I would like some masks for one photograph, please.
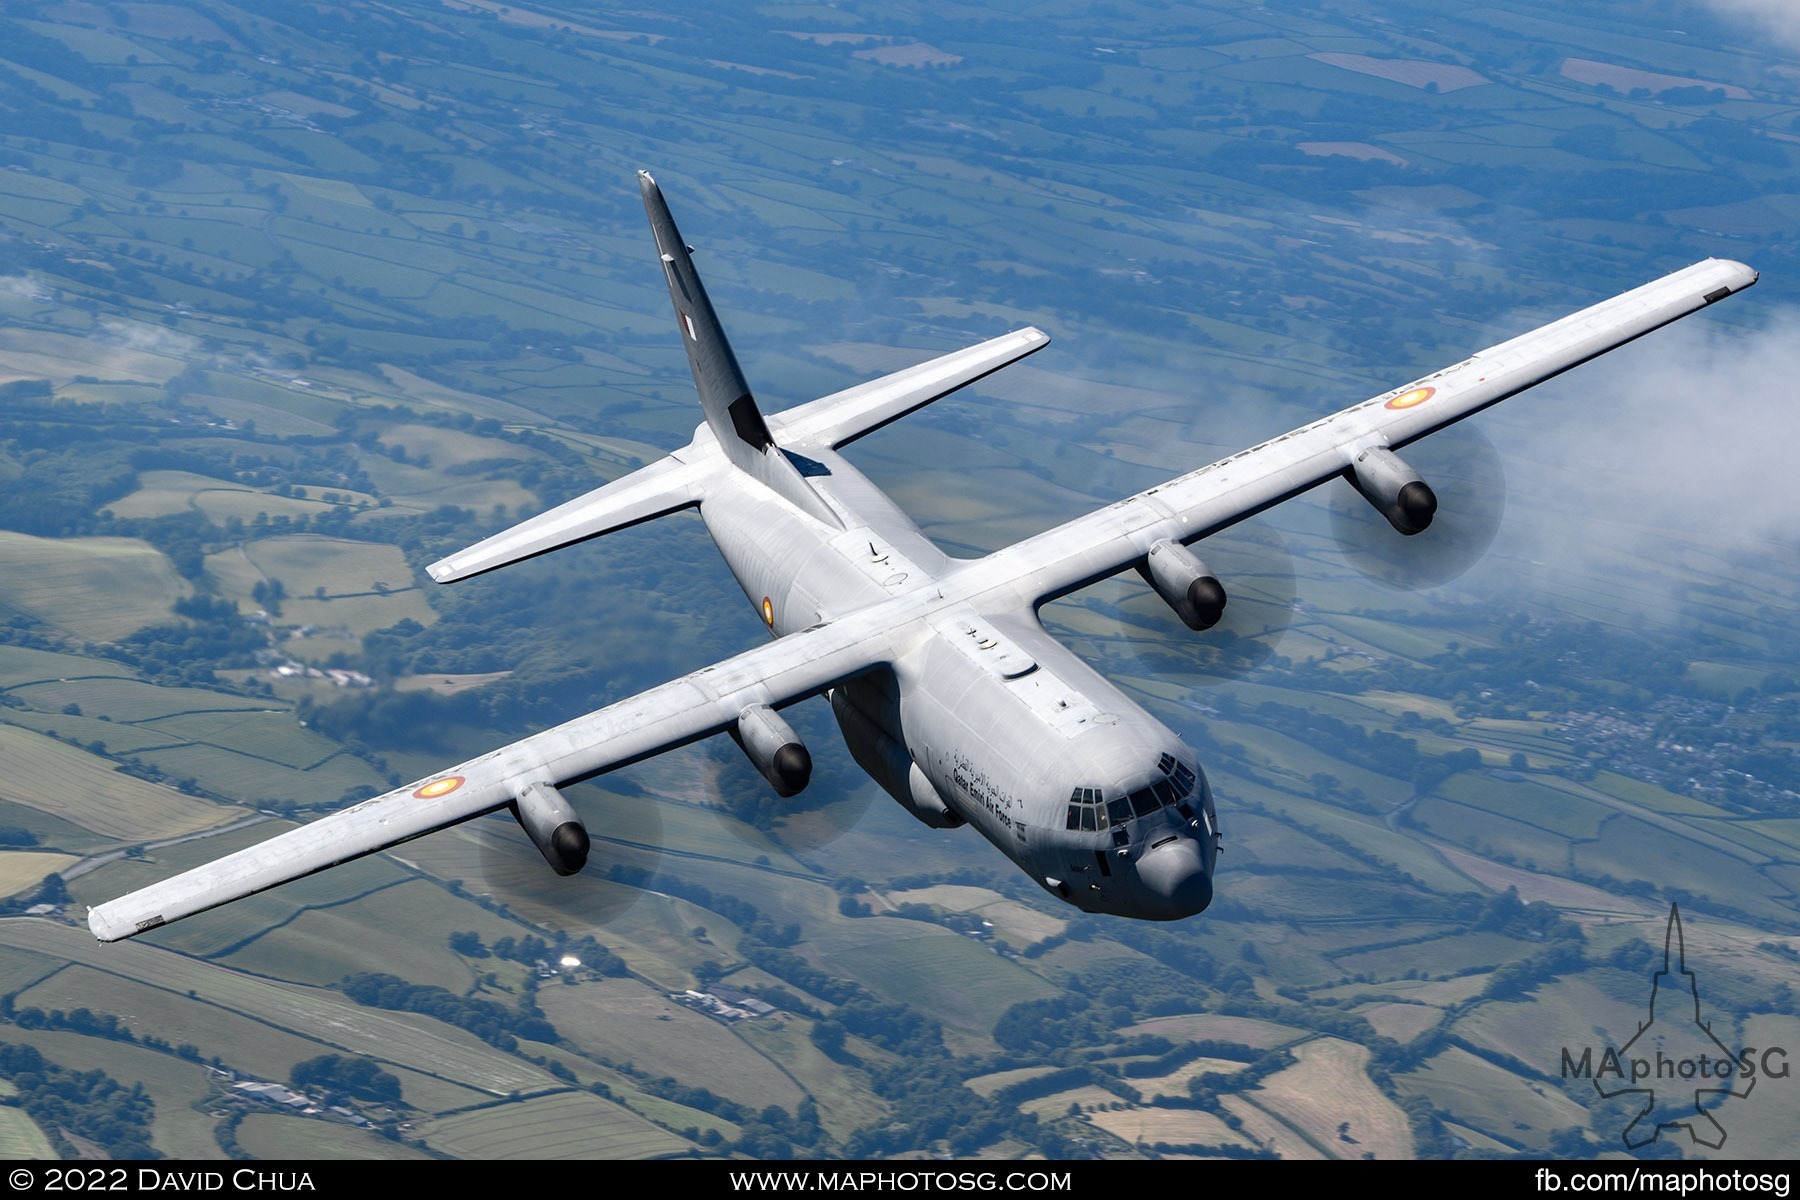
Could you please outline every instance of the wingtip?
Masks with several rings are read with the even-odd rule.
[[[1734,292],[1753,285],[1759,281],[1761,272],[1745,263],[1734,259],[1713,257],[1698,265],[1710,265],[1716,269],[1732,273],[1737,277],[1729,284]]]
[[[89,907],[87,920],[90,930],[98,942],[105,943],[115,942],[129,935],[129,931],[121,931],[114,922],[109,919],[107,913],[108,905],[103,905],[96,907]]]

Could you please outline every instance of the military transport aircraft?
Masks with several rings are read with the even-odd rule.
[[[1036,614],[1042,604],[1134,567],[1192,630],[1216,624],[1227,601],[1219,581],[1190,545],[1332,478],[1344,476],[1402,536],[1424,531],[1438,506],[1433,489],[1395,453],[1411,442],[1755,283],[1757,274],[1737,261],[1705,260],[1270,440],[978,559],[950,558],[839,452],[849,443],[1048,344],[1047,335],[1029,327],[779,413],[763,413],[744,379],[657,184],[642,171],[638,180],[705,417],[689,444],[652,464],[429,566],[433,579],[446,584],[678,510],[695,507],[773,641],[90,910],[95,936],[114,941],[505,807],[557,872],[571,875],[585,865],[590,838],[561,787],[724,731],[783,797],[807,785],[812,758],[778,710],[808,697],[826,695],[855,762],[917,819],[940,829],[970,824],[1047,891],[1085,911],[1156,920],[1182,919],[1207,908],[1221,832],[1206,774],[1182,740],[1045,631]]]

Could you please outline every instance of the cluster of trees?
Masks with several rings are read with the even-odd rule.
[[[174,611],[188,621],[147,627],[96,648],[104,655],[127,664],[160,685],[215,686],[220,682],[215,670],[254,666],[257,653],[269,645],[266,632],[243,621],[232,603],[201,594],[175,602]]]
[[[1480,754],[1473,749],[1462,749],[1435,756],[1420,750],[1415,740],[1383,729],[1371,729],[1304,708],[1266,701],[1255,707],[1255,723],[1291,736],[1331,756],[1375,772],[1411,782],[1414,793],[1426,794],[1455,773],[1480,767]]]
[[[1072,1047],[1090,1047],[1115,1042],[1117,1030],[1154,1016],[1195,1011],[1202,998],[1196,991],[1194,978],[1156,962],[1121,960],[1072,977],[1058,995],[1017,1003],[1004,1012],[994,1030],[995,1041],[1010,1052],[1055,1058]],[[1169,1048],[1166,1041],[1144,1045],[1143,1053],[1164,1053]]]
[[[297,1063],[290,1074],[290,1084],[297,1091],[309,1094],[324,1093],[329,1100],[335,1093],[354,1099],[389,1105],[399,1103],[402,1097],[401,1083],[397,1076],[377,1066],[374,1061],[365,1057],[327,1054]]]
[[[10,1018],[18,1028],[61,1030],[142,1046],[194,1062],[203,1061],[199,1048],[191,1043],[174,1044],[154,1034],[137,1034],[114,1014],[94,1011],[84,1006],[72,1010],[52,1009],[47,1011],[32,1005],[14,1010],[11,997],[0,997],[0,1013]]]
[[[558,962],[566,956],[577,958],[584,968],[608,976],[620,977],[630,973],[625,961],[589,934],[571,937],[566,931],[559,931],[551,941],[532,935],[522,937],[504,936],[489,946],[485,944],[477,931],[457,931],[448,936],[448,944],[452,950],[465,957],[479,959],[491,956],[528,965],[544,962]]]
[[[338,986],[348,997],[365,1006],[423,1014],[463,1029],[489,1044],[506,1051],[517,1051],[519,1040],[554,1043],[560,1039],[553,1025],[534,1007],[512,1008],[493,1001],[460,996],[436,985],[413,984],[392,975],[380,973],[363,973],[346,977]]]
[[[163,1157],[150,1140],[155,1104],[140,1083],[127,1087],[102,1070],[74,1071],[48,1060],[35,1047],[0,1042],[0,1075],[9,1080],[18,1093],[8,1101],[21,1107],[48,1136],[64,1158],[75,1158],[76,1150],[63,1135],[63,1130],[99,1145],[114,1159],[155,1159]]]

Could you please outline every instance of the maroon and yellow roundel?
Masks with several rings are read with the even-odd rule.
[[[464,776],[456,775],[442,778],[416,789],[412,796],[421,799],[434,799],[452,793],[463,785],[466,780]]]
[[[1422,403],[1431,398],[1435,392],[1435,388],[1428,386],[1412,389],[1394,397],[1385,403],[1385,407],[1389,409],[1407,409]]]
[[[774,620],[774,614],[771,600],[765,596],[761,601],[760,608],[762,616],[766,624],[772,627]]]

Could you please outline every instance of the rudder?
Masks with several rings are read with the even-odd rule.
[[[811,515],[836,528],[843,525],[778,447],[745,379],[658,185],[647,171],[639,171],[638,179],[697,390],[709,427],[727,459]]]

